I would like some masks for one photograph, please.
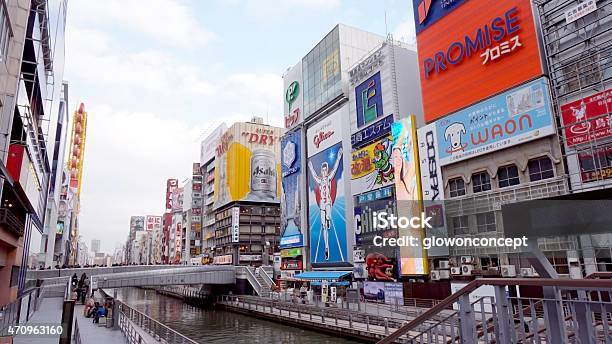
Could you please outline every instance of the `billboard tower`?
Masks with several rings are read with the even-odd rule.
[[[75,205],[72,211],[73,213],[70,229],[72,247],[70,261],[71,265],[76,262],[76,249],[78,242],[78,215],[80,211],[80,195],[82,180],[84,154],[86,137],[87,119],[87,114],[83,103],[80,103],[78,109],[74,112],[72,129],[71,134],[69,157],[68,163],[69,177],[69,181],[68,194],[72,196]]]

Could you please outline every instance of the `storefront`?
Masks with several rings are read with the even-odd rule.
[[[352,277],[352,271],[307,271],[300,274],[295,275],[293,280],[294,288],[298,288],[305,284],[308,290],[313,290],[315,297],[315,299],[333,303],[337,301],[338,297],[344,299],[346,296],[346,290],[351,287]]]

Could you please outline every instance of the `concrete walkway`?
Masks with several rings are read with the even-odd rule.
[[[84,306],[79,304],[75,306],[74,317],[75,321],[77,324],[82,343],[87,344],[106,344],[110,343],[117,344],[126,344],[128,343],[123,333],[119,330],[113,330],[112,328],[108,328],[93,323],[93,318],[86,318],[83,314]]]
[[[27,324],[34,324],[57,325],[61,324],[61,317],[63,302],[63,298],[45,298],[41,300],[40,308],[33,314]],[[13,341],[14,344],[39,344],[58,343],[60,335],[49,335],[44,337],[38,336],[29,336],[21,335],[15,337]]]

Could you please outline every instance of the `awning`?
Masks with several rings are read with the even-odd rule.
[[[326,281],[330,281],[334,282],[339,280],[344,277],[349,275],[353,272],[349,271],[308,271],[301,273],[294,276],[296,279],[312,281],[320,282],[324,280]]]

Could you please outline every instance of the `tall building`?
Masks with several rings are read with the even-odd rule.
[[[92,239],[91,242],[91,252],[95,254],[100,252],[100,240],[96,239]]]
[[[384,37],[347,26],[339,24],[294,66],[284,74],[284,107],[285,127],[289,130],[282,142],[282,176],[283,180],[281,236],[281,278],[291,278],[305,269],[339,269],[352,270],[353,252],[355,241],[352,223],[353,213],[353,200],[351,190],[351,124],[352,104],[349,99],[354,91],[349,70],[364,57],[385,41]],[[389,114],[401,115],[390,110]],[[368,116],[367,123],[372,122]],[[378,120],[378,114],[373,119]]]
[[[536,1],[540,21],[542,25],[544,45],[551,87],[553,110],[559,127],[556,133],[559,138],[565,171],[566,182],[571,193],[581,193],[582,199],[597,199],[593,194],[599,192],[607,192],[612,186],[612,116],[610,115],[612,106],[612,67],[609,62],[609,54],[612,31],[607,15],[612,9],[612,1],[591,1],[559,0],[557,1]],[[571,246],[557,247],[555,253],[549,255],[556,266],[562,266],[566,273],[572,260],[582,262],[585,276],[597,271],[612,271],[612,234],[584,234],[571,241]],[[576,275],[580,277],[582,273],[579,269]],[[547,242],[551,249],[554,243]],[[567,255],[562,253],[567,248]]]
[[[1,164],[0,171],[3,175],[1,187],[0,232],[0,254],[5,257],[0,272],[0,306],[13,301],[25,284],[26,263],[32,252],[40,248],[43,235],[53,158],[55,149],[55,126],[58,122],[57,118],[63,75],[66,1],[18,1],[6,0],[0,2],[0,65],[0,92],[2,107],[0,114],[0,126],[5,134],[0,138]]]
[[[215,230],[213,264],[251,265],[269,264],[272,253],[278,251],[280,223],[280,145],[280,138],[285,129],[264,125],[262,119],[255,117],[251,122],[235,123],[222,135],[216,149],[214,176],[214,188]]]
[[[215,233],[215,214],[213,205],[214,201],[215,162],[215,150],[222,135],[228,129],[224,123],[220,125],[202,141],[201,147],[200,166],[203,181],[202,194],[203,201],[202,206],[202,229],[201,233],[202,247],[202,264],[211,264],[213,261],[214,239]]]
[[[162,228],[163,232],[162,241],[162,264],[168,264],[171,262],[170,257],[171,236],[170,231],[172,227],[173,215],[172,217],[173,201],[173,195],[175,191],[178,187],[178,179],[168,179],[166,183],[165,206],[165,211],[162,217]]]
[[[62,188],[62,180],[65,164],[68,127],[68,82],[63,82],[59,105],[57,115],[53,120],[56,129],[50,129],[53,135],[51,136],[54,148],[47,202],[45,223],[44,230],[40,244],[40,253],[37,265],[41,267],[51,267],[64,264],[63,258],[66,251],[66,246],[64,236],[64,225],[65,221],[59,221],[60,213],[66,210],[65,203],[61,200]]]

